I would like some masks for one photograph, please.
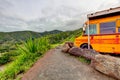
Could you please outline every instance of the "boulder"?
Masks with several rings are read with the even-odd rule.
[[[62,48],[62,52],[63,52],[67,53],[70,48],[70,47],[68,44],[64,44]]]
[[[82,49],[80,49],[76,47],[71,47],[73,48],[70,48],[68,52],[69,52],[69,54],[76,56],[82,56],[84,54]]]
[[[120,80],[120,58],[115,57],[107,55],[97,54],[99,55],[95,55],[95,59],[91,61],[91,63],[92,67],[93,67],[97,70],[109,76],[111,76]]]
[[[70,48],[74,47],[74,43],[72,42],[65,42],[65,44],[68,44]]]
[[[68,52],[69,52],[69,54],[76,56],[80,56],[84,57],[89,60],[95,59],[94,58],[97,53],[98,54],[97,52],[91,49],[90,50],[86,49],[76,48],[78,47],[73,47],[71,48],[70,48]]]
[[[89,60],[91,60],[91,64],[90,65],[95,69],[100,72],[104,74],[115,78],[119,80],[120,80],[120,58],[108,55],[104,55],[97,52],[93,50],[89,49],[83,49],[75,47],[72,45],[72,49],[70,46],[70,43],[66,43],[63,48],[62,50],[63,52],[67,52],[72,55],[77,56],[81,56]]]

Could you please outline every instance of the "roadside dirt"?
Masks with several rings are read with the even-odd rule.
[[[0,71],[4,70],[5,66],[6,65],[2,65],[1,67],[0,65]]]
[[[95,70],[87,64],[83,63],[82,63],[76,59],[76,58],[64,53],[62,53],[60,48],[56,49],[53,49],[47,52],[45,56],[41,59],[37,61],[33,67],[26,73],[24,75],[22,79],[23,80],[116,80],[103,74]]]

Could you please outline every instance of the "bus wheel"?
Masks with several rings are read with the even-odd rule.
[[[88,44],[83,44],[83,45],[79,47],[83,49],[88,49]],[[91,45],[90,44],[90,49],[92,49]]]

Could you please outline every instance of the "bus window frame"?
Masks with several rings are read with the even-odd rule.
[[[96,29],[96,33],[94,34],[89,34],[91,35],[96,35],[97,33],[97,24],[95,22],[94,24],[90,24],[90,25],[94,25],[95,25]],[[88,27],[85,27],[85,30],[85,34],[83,31],[84,34],[82,35],[88,35],[88,32],[87,34],[86,31],[88,31],[88,30],[87,30],[86,30]],[[90,26],[89,26],[89,32],[90,30]],[[94,26],[92,26],[92,27],[93,27]]]
[[[116,21],[116,27],[119,28],[120,28],[120,19],[119,17]]]
[[[116,29],[116,20],[112,21],[104,22],[99,23],[100,28],[98,29],[100,29],[100,33],[98,33],[102,35],[103,34],[103,35],[108,34],[115,34],[117,32]],[[101,33],[101,23],[110,23],[113,22],[115,23],[115,33],[105,33]]]

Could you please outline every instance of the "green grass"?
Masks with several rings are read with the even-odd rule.
[[[81,62],[89,64],[91,63],[91,61],[86,59],[83,57],[78,57],[78,60]]]
[[[10,62],[16,59],[16,57],[20,54],[15,51],[9,51],[11,52],[6,52],[1,54],[0,57],[0,66],[8,63],[9,62]]]
[[[18,75],[25,72],[27,70],[34,64],[36,60],[42,56],[49,48],[50,50],[50,45],[48,39],[45,37],[42,38],[33,40],[31,39],[30,39],[23,43],[24,44],[19,46],[18,44],[18,48],[17,50],[20,54],[15,61],[14,61],[6,67],[4,71],[0,72],[0,80],[12,80],[16,78],[17,76]]]
[[[0,80],[6,80],[21,79],[16,76],[27,71],[36,61],[38,59],[43,56],[46,51],[52,47],[53,48],[54,48],[59,45],[62,44],[67,41],[71,41],[73,42],[75,38],[76,35],[81,35],[81,29],[73,31],[71,31],[62,32],[55,34],[45,36],[47,37],[43,37],[36,39],[33,40],[32,38],[31,38],[25,42],[23,42],[17,45],[17,50],[15,46],[12,47],[12,49],[14,49],[18,54],[19,55],[14,54],[10,57],[5,55],[10,55],[8,54],[4,55],[2,60],[6,60],[6,62],[2,61],[0,61],[6,63],[9,62],[9,59],[12,59],[12,63],[11,61],[10,64],[8,64],[6,68],[1,72],[0,73]],[[10,48],[5,46],[5,47],[8,51],[9,52],[11,48],[11,46],[10,44]],[[88,62],[82,58],[78,58],[81,60],[79,61]],[[3,50],[2,52],[6,52],[6,50],[4,50],[3,51],[4,47],[1,47],[0,49]],[[18,41],[20,38],[18,35],[17,37]],[[52,44],[52,46],[49,45]]]
[[[10,56],[10,54],[6,53],[4,55],[3,53],[0,57],[0,66],[5,64],[11,61]]]
[[[48,41],[47,37],[43,37],[38,39],[32,40],[31,38],[22,44],[25,44],[23,45],[18,47],[19,51],[23,53],[25,52],[26,53],[38,53],[42,54],[43,52],[48,50],[49,47],[50,49],[49,39]]]

